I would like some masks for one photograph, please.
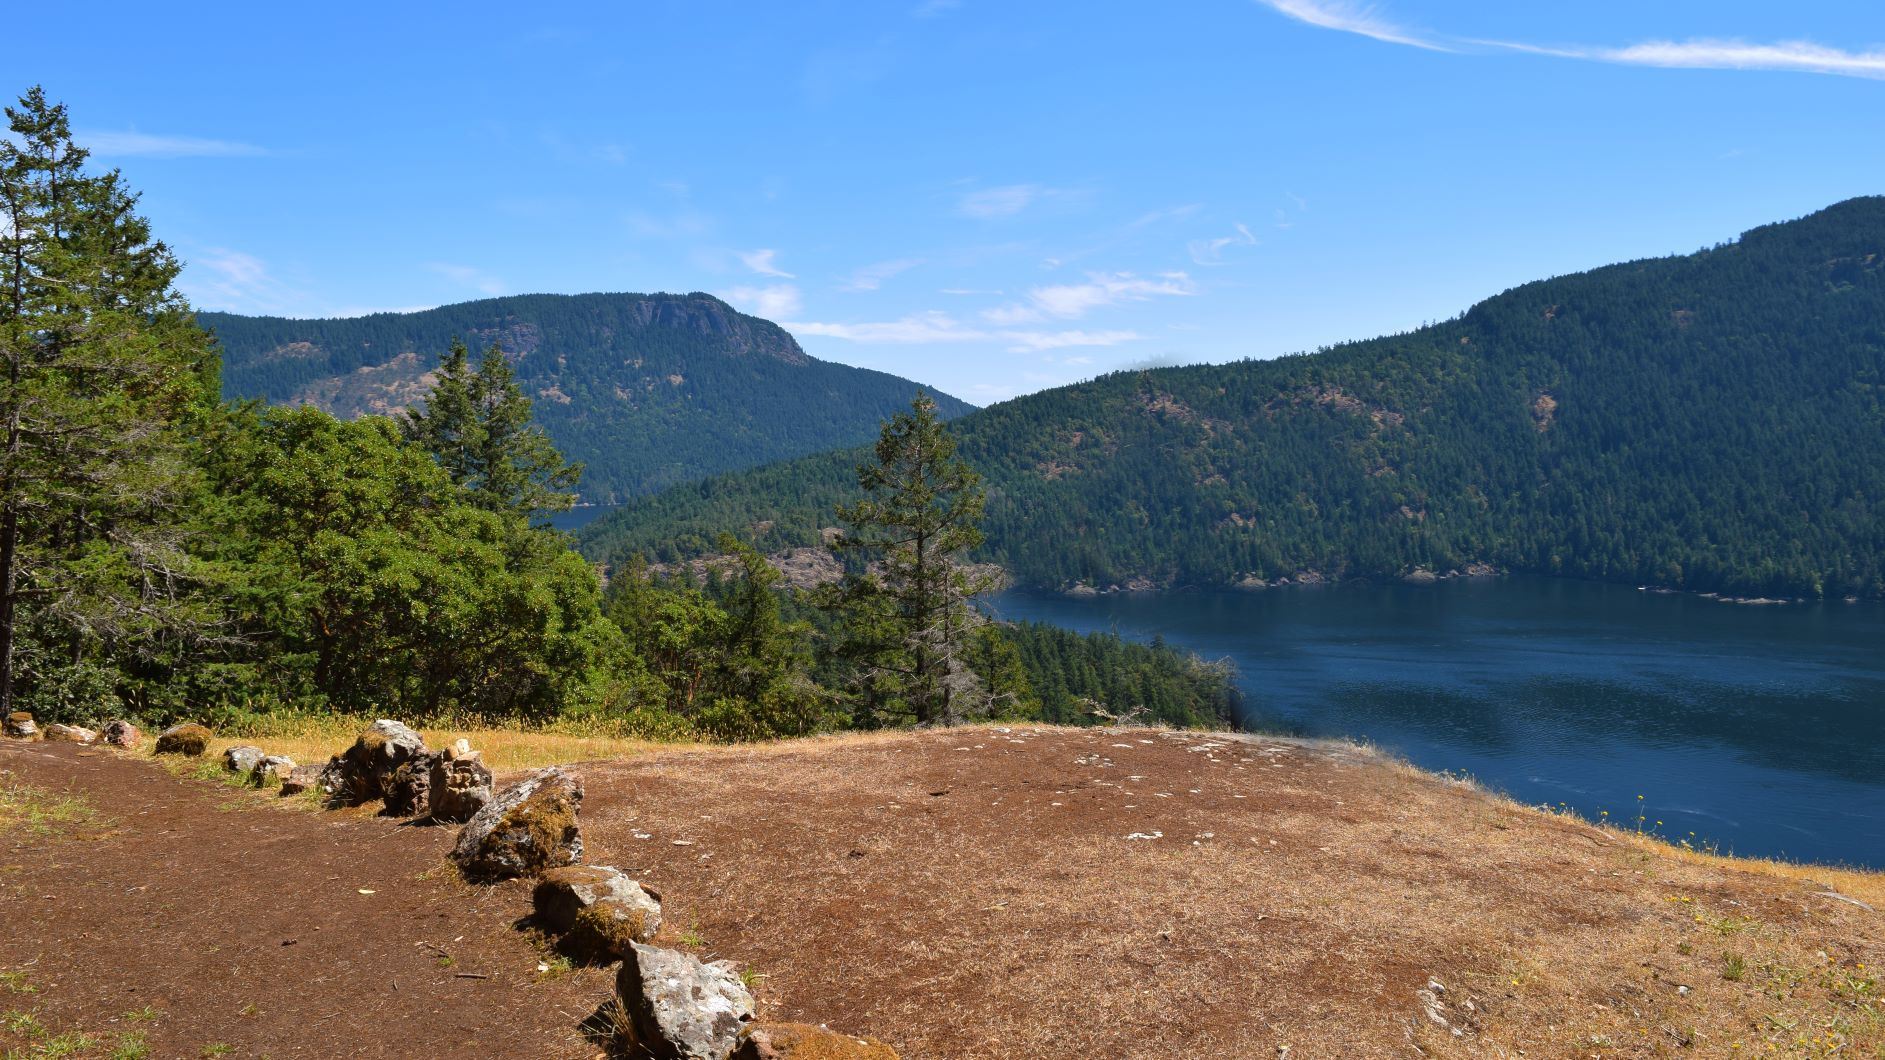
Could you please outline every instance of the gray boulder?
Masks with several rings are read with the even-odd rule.
[[[310,765],[292,767],[282,778],[280,793],[284,796],[299,795],[319,787],[324,771],[322,767]]]
[[[38,728],[31,713],[24,711],[16,711],[7,715],[4,721],[4,733],[7,737],[24,739],[33,737],[38,734]]]
[[[250,745],[238,745],[227,748],[223,754],[225,768],[232,772],[245,775],[252,773],[267,755],[261,748]]]
[[[457,822],[469,821],[490,801],[493,794],[493,774],[483,763],[477,753],[461,740],[456,746],[441,753],[432,765],[430,779],[431,815],[435,820]]]
[[[583,795],[581,780],[557,767],[549,767],[496,794],[462,829],[451,856],[467,876],[484,881],[535,875],[552,868],[581,862],[582,842],[577,818]]]
[[[44,731],[45,740],[55,742],[69,742],[83,744],[92,744],[98,739],[98,732],[87,728],[59,723],[48,724]]]
[[[102,731],[103,739],[108,745],[126,749],[135,749],[141,744],[142,734],[138,727],[127,721],[119,719],[107,722]]]
[[[645,1056],[661,1060],[728,1060],[738,1043],[740,1033],[755,1016],[753,997],[727,962],[704,963],[686,953],[631,943],[617,976],[616,994],[621,1017],[618,1023],[618,1045],[631,1056]]]
[[[392,816],[413,817],[428,817],[431,812],[431,779],[434,767],[442,759],[442,751],[422,754],[409,758],[398,766],[386,781],[384,787],[385,813]]]
[[[394,789],[396,774],[411,761],[428,753],[422,737],[408,726],[390,719],[379,719],[367,728],[347,751],[331,759],[322,776],[321,785],[330,799],[337,803],[356,805],[387,798]],[[403,797],[409,799],[415,794],[409,790]]]
[[[292,758],[280,755],[265,755],[255,766],[251,775],[252,782],[259,787],[266,786],[272,782],[284,782],[298,767]]]
[[[624,957],[630,944],[650,942],[661,926],[661,906],[659,897],[620,871],[608,866],[569,865],[548,870],[542,875],[532,895],[537,922],[548,931],[563,936],[564,949],[581,960],[604,962]]]

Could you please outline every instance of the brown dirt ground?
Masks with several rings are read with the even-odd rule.
[[[663,943],[735,960],[755,977],[763,1017],[828,1024],[895,1044],[909,1060],[995,1058],[1885,1056],[1885,1019],[1874,969],[1885,960],[1885,918],[1826,890],[1880,904],[1879,877],[1709,860],[1507,802],[1347,747],[1169,731],[978,727],[655,754],[581,765],[588,860],[629,870],[665,896]],[[118,821],[103,838],[0,839],[0,972],[23,969],[42,990],[27,1000],[0,992],[0,1009],[37,1006],[51,1025],[111,1034],[123,1013],[152,1004],[152,1056],[195,1056],[205,1043],[230,1042],[233,1056],[581,1056],[595,1052],[574,1030],[609,989],[602,970],[537,977],[538,951],[510,925],[528,906],[521,885],[472,890],[438,867],[451,835],[352,813],[226,812],[258,798],[100,753],[39,745],[0,746],[0,766],[38,785],[80,790]],[[457,964],[444,970],[421,941],[451,949]]]
[[[150,1057],[313,1058],[464,1056],[552,1058],[595,1056],[579,1027],[609,988],[601,970],[539,976],[540,951],[511,925],[528,907],[522,885],[471,889],[443,865],[455,829],[408,827],[365,811],[311,812],[213,781],[180,780],[146,760],[64,744],[3,742],[0,751],[5,781],[80,796],[102,819],[69,835],[35,835],[24,829],[0,829],[0,973],[0,1012],[29,1012],[51,1034],[77,1032],[94,1036],[94,1048],[74,1055],[106,1057],[126,1033],[146,1035]],[[0,1054],[33,1057],[40,1039],[0,1023]]]

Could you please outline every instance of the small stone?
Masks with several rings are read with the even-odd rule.
[[[901,1060],[896,1050],[873,1038],[861,1038],[831,1031],[827,1028],[793,1023],[752,1023],[740,1032],[730,1060],[870,1060]]]
[[[322,768],[314,765],[294,766],[282,779],[280,792],[284,796],[300,795],[319,786],[323,772]]]
[[[467,876],[484,881],[536,875],[550,868],[581,862],[582,842],[577,817],[584,792],[580,780],[560,768],[551,766],[496,794],[463,828],[451,856]]]
[[[738,1043],[738,1035],[755,1016],[753,997],[727,962],[704,963],[686,953],[631,943],[617,976],[616,994],[620,1012],[618,1043],[627,1054],[674,1060],[727,1060]]]
[[[31,713],[26,711],[16,711],[7,715],[4,724],[4,733],[6,737],[25,739],[30,738],[38,734],[38,728]]]
[[[125,720],[119,719],[107,722],[102,731],[104,741],[109,745],[125,749],[135,749],[141,744],[142,734],[137,726]]]
[[[159,735],[155,748],[156,754],[175,754],[193,757],[203,755],[213,735],[207,727],[196,723],[180,723],[169,728]]]
[[[267,754],[260,748],[250,745],[236,745],[226,749],[223,754],[225,768],[232,772],[245,775],[252,773]]]
[[[264,787],[272,782],[281,783],[298,768],[294,760],[290,757],[279,755],[266,755],[256,764],[251,775],[252,782],[258,787]]]
[[[95,742],[99,736],[96,731],[82,727],[57,723],[46,726],[44,734],[46,740],[56,742],[69,742],[89,745]]]

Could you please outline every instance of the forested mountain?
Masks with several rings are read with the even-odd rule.
[[[1694,254],[1638,261],[1515,287],[1440,325],[1275,360],[1120,373],[996,405],[956,423],[962,454],[990,483],[982,558],[1002,563],[1023,581],[1047,587],[1251,583],[1288,577],[1417,576],[1485,563],[1511,569],[1748,594],[1879,595],[1885,591],[1885,198],[1859,198]],[[583,540],[593,558],[642,552],[657,560],[705,547],[716,529],[743,530],[763,549],[814,543],[863,454],[841,450],[673,489],[590,526]]]
[[[564,454],[587,465],[581,488],[584,500],[609,502],[701,477],[865,441],[888,415],[907,405],[918,384],[895,376],[813,359],[777,324],[737,312],[709,294],[636,294],[532,295],[481,300],[413,313],[385,313],[350,319],[305,320],[201,312],[198,322],[214,330],[223,346],[225,395],[315,405],[345,417],[394,411],[424,399],[440,357],[456,337],[478,350],[496,342],[514,360],[516,376],[534,402],[536,416]],[[944,416],[960,415],[971,406],[932,391]]]

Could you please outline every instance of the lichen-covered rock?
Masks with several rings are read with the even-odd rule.
[[[430,778],[430,807],[433,820],[460,822],[471,820],[491,799],[493,792],[493,775],[464,740],[460,740],[450,749],[441,753],[433,763]]]
[[[223,754],[225,769],[243,775],[251,774],[267,755],[261,748],[250,745],[238,745],[227,748]]]
[[[93,744],[99,736],[96,731],[82,727],[58,723],[54,723],[47,726],[44,732],[45,739],[49,741]]]
[[[294,760],[288,756],[276,755],[265,755],[255,766],[251,774],[251,782],[258,787],[264,787],[274,783],[285,782],[288,776],[298,768]]]
[[[311,765],[300,765],[292,768],[282,777],[280,792],[283,796],[299,795],[319,787],[323,771],[322,767]]]
[[[125,749],[135,749],[141,744],[142,734],[137,726],[125,720],[118,719],[108,722],[102,729],[103,740],[109,745]]]
[[[894,1049],[873,1038],[860,1038],[831,1031],[826,1028],[794,1023],[752,1023],[742,1030],[732,1055],[732,1060],[901,1060]]]
[[[727,962],[704,963],[686,953],[631,943],[617,977],[616,998],[621,1017],[618,1022],[618,1045],[631,1056],[645,1056],[661,1060],[728,1060],[744,1027],[755,1017],[753,997]]]
[[[8,737],[25,739],[38,735],[38,728],[31,713],[24,711],[16,711],[7,715],[4,721],[4,734]]]
[[[551,766],[496,794],[462,829],[452,855],[466,876],[486,880],[536,875],[547,869],[580,862],[583,850],[577,817],[584,792],[579,779],[559,768]]]
[[[410,758],[397,767],[384,784],[385,813],[392,816],[413,817],[428,817],[431,812],[431,780],[434,768],[443,757],[443,752],[432,752]]]
[[[196,723],[181,723],[166,729],[157,739],[154,752],[158,754],[175,754],[194,757],[204,753],[214,734],[206,727]]]
[[[581,960],[604,962],[623,957],[630,943],[650,941],[661,927],[660,897],[615,868],[604,866],[571,865],[545,871],[532,894],[537,922],[550,932],[563,935],[563,949]]]
[[[408,726],[390,719],[379,719],[367,728],[347,751],[331,759],[320,783],[330,799],[337,803],[356,805],[387,798],[394,788],[396,774],[411,761],[428,754],[423,738]],[[409,799],[414,793],[409,791],[400,797]]]

